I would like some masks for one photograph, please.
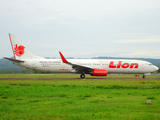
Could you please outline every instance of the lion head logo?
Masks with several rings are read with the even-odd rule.
[[[19,46],[18,47],[16,43],[16,46],[14,48],[14,54],[19,57],[21,57],[24,53],[25,52],[24,49],[25,47],[21,45]]]

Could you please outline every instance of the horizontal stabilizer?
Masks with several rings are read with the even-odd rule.
[[[15,59],[4,57],[4,58],[14,62],[23,62],[25,61]]]

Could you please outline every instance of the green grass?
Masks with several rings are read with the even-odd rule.
[[[56,73],[58,74],[0,74],[0,77],[19,77],[34,78],[38,77],[47,78],[80,78],[80,74],[66,74],[64,73],[60,74]],[[122,75],[110,75],[103,77],[102,75],[102,77],[100,76],[96,77],[98,76],[94,76],[86,75],[86,78],[98,78],[96,79],[101,78],[135,78],[135,74],[126,74]],[[147,78],[158,77],[160,77],[159,75],[146,75]],[[139,78],[142,78],[143,75],[141,73]]]
[[[160,119],[160,80],[143,80],[145,79],[137,80],[100,80],[96,79],[92,80],[77,80],[71,79],[73,80],[0,80],[0,119],[4,120],[5,119],[32,119],[55,119],[60,120],[58,119],[66,120],[64,119],[75,120],[89,120],[93,119],[98,120],[111,119],[115,120],[119,119],[128,120],[147,120]],[[146,104],[147,99],[151,99],[151,104]],[[54,76],[54,74],[41,76],[46,77]],[[27,75],[16,75],[16,77],[23,77]],[[70,78],[72,75],[67,74],[66,77]],[[60,76],[62,74],[55,74],[55,77]],[[34,77],[34,75],[29,75],[30,77]],[[38,77],[42,75],[36,75]],[[65,74],[62,76],[65,77]]]

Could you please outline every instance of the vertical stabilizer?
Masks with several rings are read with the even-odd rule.
[[[22,59],[44,59],[44,58],[37,56],[33,55],[26,47],[15,34],[11,33],[9,33],[9,36],[10,40],[13,53],[15,59],[21,60]]]

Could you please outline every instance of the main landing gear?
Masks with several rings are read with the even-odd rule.
[[[83,80],[85,78],[85,74],[81,74],[80,76]]]
[[[145,80],[146,76],[144,74],[142,78],[144,78]]]

